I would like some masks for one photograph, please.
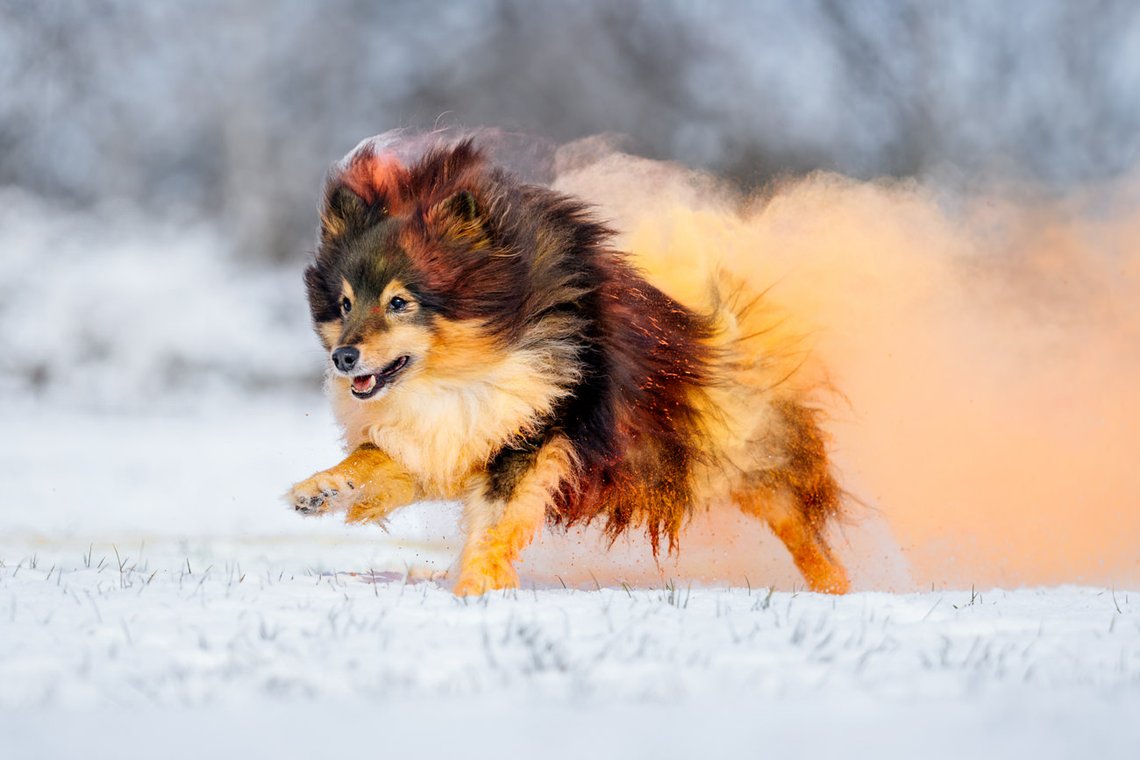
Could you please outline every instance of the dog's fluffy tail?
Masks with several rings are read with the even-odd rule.
[[[768,296],[770,290],[779,286],[778,274],[768,282],[755,282],[756,260],[763,256],[763,251],[746,250],[734,240],[722,246],[721,235],[728,239],[738,235],[739,229],[725,227],[722,214],[713,214],[679,206],[667,214],[654,214],[651,223],[634,226],[626,241],[633,262],[655,286],[696,313],[711,315],[717,328],[713,344],[723,370],[737,381],[772,398],[808,399],[827,386],[825,371],[811,353],[811,328],[777,306]],[[751,257],[752,261],[734,261],[741,256]],[[738,272],[750,272],[748,280]]]

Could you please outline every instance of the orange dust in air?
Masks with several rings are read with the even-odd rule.
[[[620,242],[651,276],[684,301],[697,299],[718,267],[743,275],[801,326],[839,393],[829,408],[834,456],[845,488],[859,498],[842,552],[854,570],[855,587],[891,589],[1077,583],[1140,587],[1140,182],[1136,177],[1051,198],[1021,185],[957,192],[914,181],[861,182],[825,173],[782,182],[753,197],[743,197],[706,174],[620,154],[593,140],[562,148],[556,187],[591,200],[620,232]],[[740,526],[736,517],[711,517],[698,526],[680,553],[714,558],[733,573],[758,565],[751,548],[736,540],[729,551],[712,551]],[[778,542],[769,541],[756,551],[779,552]]]

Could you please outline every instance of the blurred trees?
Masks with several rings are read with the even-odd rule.
[[[949,163],[971,171],[999,166],[1056,185],[1126,172],[1140,157],[1140,5],[1124,0],[898,1],[877,0],[737,3],[478,0],[460,3],[269,0],[166,2],[134,0],[0,0],[0,185],[15,185],[78,207],[123,200],[154,213],[215,218],[240,253],[258,258],[293,258],[311,244],[318,188],[324,169],[363,137],[400,126],[429,127],[438,122],[522,129],[561,141],[603,131],[629,134],[638,152],[715,169],[751,186],[782,172],[826,168],[861,176],[924,174]]]

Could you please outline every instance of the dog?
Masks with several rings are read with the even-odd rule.
[[[703,310],[681,304],[650,283],[611,242],[614,235],[584,203],[494,166],[474,139],[457,139],[432,145],[412,160],[367,140],[330,170],[324,188],[317,253],[303,274],[314,328],[329,357],[326,387],[349,452],[344,461],[293,486],[289,501],[301,514],[343,512],[348,523],[383,521],[393,510],[423,499],[460,500],[466,536],[453,593],[472,596],[519,585],[514,563],[546,521],[562,527],[599,521],[611,540],[632,528],[643,530],[657,555],[662,542],[674,553],[687,516],[716,502],[728,502],[766,522],[787,547],[811,590],[845,594],[849,578],[824,537],[829,522],[842,516],[843,493],[833,475],[811,388],[796,382],[798,355],[777,339],[760,299],[725,274],[715,284],[715,305]]]

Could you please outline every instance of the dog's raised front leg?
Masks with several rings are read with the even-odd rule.
[[[456,595],[477,595],[496,589],[518,587],[519,580],[513,564],[521,552],[533,539],[545,519],[546,511],[563,480],[569,475],[573,460],[568,443],[559,438],[535,448],[508,448],[499,453],[486,471],[476,480],[463,506],[467,537],[461,557],[459,578],[453,590]]]
[[[352,452],[338,465],[320,472],[293,486],[289,498],[296,510],[306,514],[318,514],[333,511],[345,511],[347,522],[361,522],[381,520],[395,509],[415,501],[418,495],[414,479],[386,454],[371,444],[364,444]]]

